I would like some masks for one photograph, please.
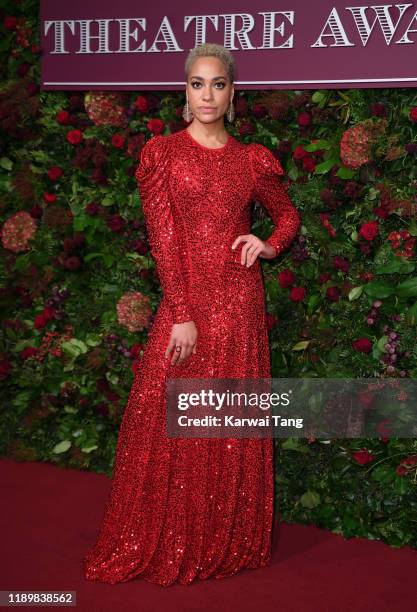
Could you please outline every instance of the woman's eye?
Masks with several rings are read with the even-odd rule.
[[[216,85],[220,85],[221,86],[220,89],[224,88],[225,84],[224,82],[219,82],[217,83],[216,84]]]

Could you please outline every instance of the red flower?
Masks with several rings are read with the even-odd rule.
[[[352,345],[355,350],[359,352],[365,353],[369,353],[372,349],[372,344],[371,342],[368,338],[362,337],[358,339],[357,339],[352,342]]]
[[[303,169],[307,172],[313,172],[315,169],[316,165],[313,158],[310,156],[305,156],[303,159]]]
[[[70,116],[69,112],[65,110],[62,110],[58,112],[56,116],[56,121],[61,124],[68,124],[69,122]]]
[[[323,284],[327,282],[331,277],[332,276],[328,273],[326,272],[321,274],[320,273],[319,280],[320,284]]]
[[[125,226],[125,222],[123,218],[117,213],[116,213],[108,217],[106,222],[108,227],[114,232],[118,232],[122,230]]]
[[[308,155],[308,153],[304,148],[302,145],[300,145],[296,147],[292,154],[293,159],[296,160],[301,160]]]
[[[56,194],[48,193],[49,192],[44,192],[43,194],[43,198],[46,203],[52,203],[56,201],[57,199],[57,198]]]
[[[112,145],[117,148],[123,148],[123,146],[125,142],[125,136],[121,134],[113,134],[112,139]]]
[[[278,275],[278,281],[281,288],[287,288],[291,287],[294,283],[296,279],[295,275],[294,274],[291,270],[287,269],[280,271]]]
[[[17,22],[17,18],[14,16],[6,16],[4,19],[3,23],[5,28],[8,30],[12,31],[16,29]]]
[[[305,298],[306,294],[306,289],[303,287],[292,287],[290,291],[290,292],[289,296],[292,301],[299,302],[303,300]]]
[[[34,327],[37,329],[42,329],[47,324],[48,320],[44,313],[39,313],[41,314],[36,315],[34,319]]]
[[[349,271],[349,260],[339,255],[335,255],[333,259],[333,264],[335,269],[340,270],[346,273]]]
[[[412,122],[417,122],[417,106],[413,107],[412,107],[409,114],[409,117]]]
[[[148,102],[146,98],[146,97],[139,95],[136,99],[135,103],[135,107],[142,113],[145,113],[148,109]]]
[[[372,241],[375,238],[379,231],[379,228],[378,221],[371,221],[363,224],[360,229],[359,233],[364,239],[368,241]]]
[[[361,449],[360,451],[355,451],[352,456],[358,464],[363,465],[373,461],[376,457],[370,453],[367,449]]]
[[[25,360],[29,358],[34,357],[37,353],[37,349],[38,348],[29,346],[22,350],[20,354],[21,358]]]
[[[0,361],[0,379],[6,378],[11,370],[11,366],[10,362],[4,359]]]
[[[52,166],[48,171],[48,176],[52,181],[56,181],[57,179],[63,175],[63,170],[58,166]]]
[[[326,295],[329,300],[335,302],[339,301],[340,297],[340,290],[338,287],[332,286],[334,287],[328,287],[326,291]]]
[[[155,118],[157,119],[150,119],[147,124],[147,126],[148,130],[154,134],[160,134],[163,132],[164,128],[164,124],[162,120]]]
[[[56,311],[56,309],[52,307],[46,306],[45,305],[43,312],[44,315],[47,320],[53,319],[55,315]]]
[[[277,324],[278,322],[278,318],[274,315],[270,313],[267,313],[266,318],[267,323],[267,327],[268,331],[272,330]]]
[[[77,129],[74,129],[69,131],[66,135],[67,140],[70,144],[75,145],[79,144],[82,140],[83,139],[83,135],[81,131]]]
[[[311,116],[310,114],[306,112],[303,112],[299,114],[297,119],[299,127],[305,127],[311,124]]]

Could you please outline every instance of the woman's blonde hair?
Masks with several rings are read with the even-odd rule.
[[[222,45],[214,43],[205,43],[190,50],[190,51],[185,62],[185,74],[187,81],[189,75],[190,69],[193,62],[200,57],[208,57],[212,56],[217,58],[222,61],[226,68],[231,85],[234,81],[235,71],[235,66],[234,59],[230,51]]]

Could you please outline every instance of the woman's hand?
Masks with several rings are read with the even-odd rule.
[[[267,259],[273,259],[276,255],[276,249],[253,234],[239,235],[232,245],[233,251],[240,242],[245,242],[241,251],[241,263],[247,267],[251,266],[256,260],[257,256]]]
[[[194,321],[187,321],[187,322],[175,324],[172,327],[171,336],[165,353],[165,357],[168,358],[173,349],[173,354],[171,362],[171,365],[179,365],[185,361],[192,353],[196,354],[196,342],[198,333]],[[177,350],[178,347],[182,350]]]

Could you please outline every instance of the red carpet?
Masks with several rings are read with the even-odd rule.
[[[201,611],[312,612],[409,612],[417,610],[416,578],[417,574],[417,551],[411,548],[394,549],[383,543],[356,538],[349,540],[311,526],[289,525],[281,522],[275,532],[273,562],[269,567],[256,570],[245,570],[239,575],[219,580],[198,581],[189,586],[175,585],[166,588],[138,579],[125,583],[110,585],[85,581],[82,574],[82,557],[95,539],[110,485],[109,479],[102,475],[70,469],[61,469],[51,464],[30,462],[20,463],[5,458],[0,460],[2,503],[2,561],[0,590],[76,590],[78,610],[89,612],[112,610],[150,612],[162,609],[182,612]]]

